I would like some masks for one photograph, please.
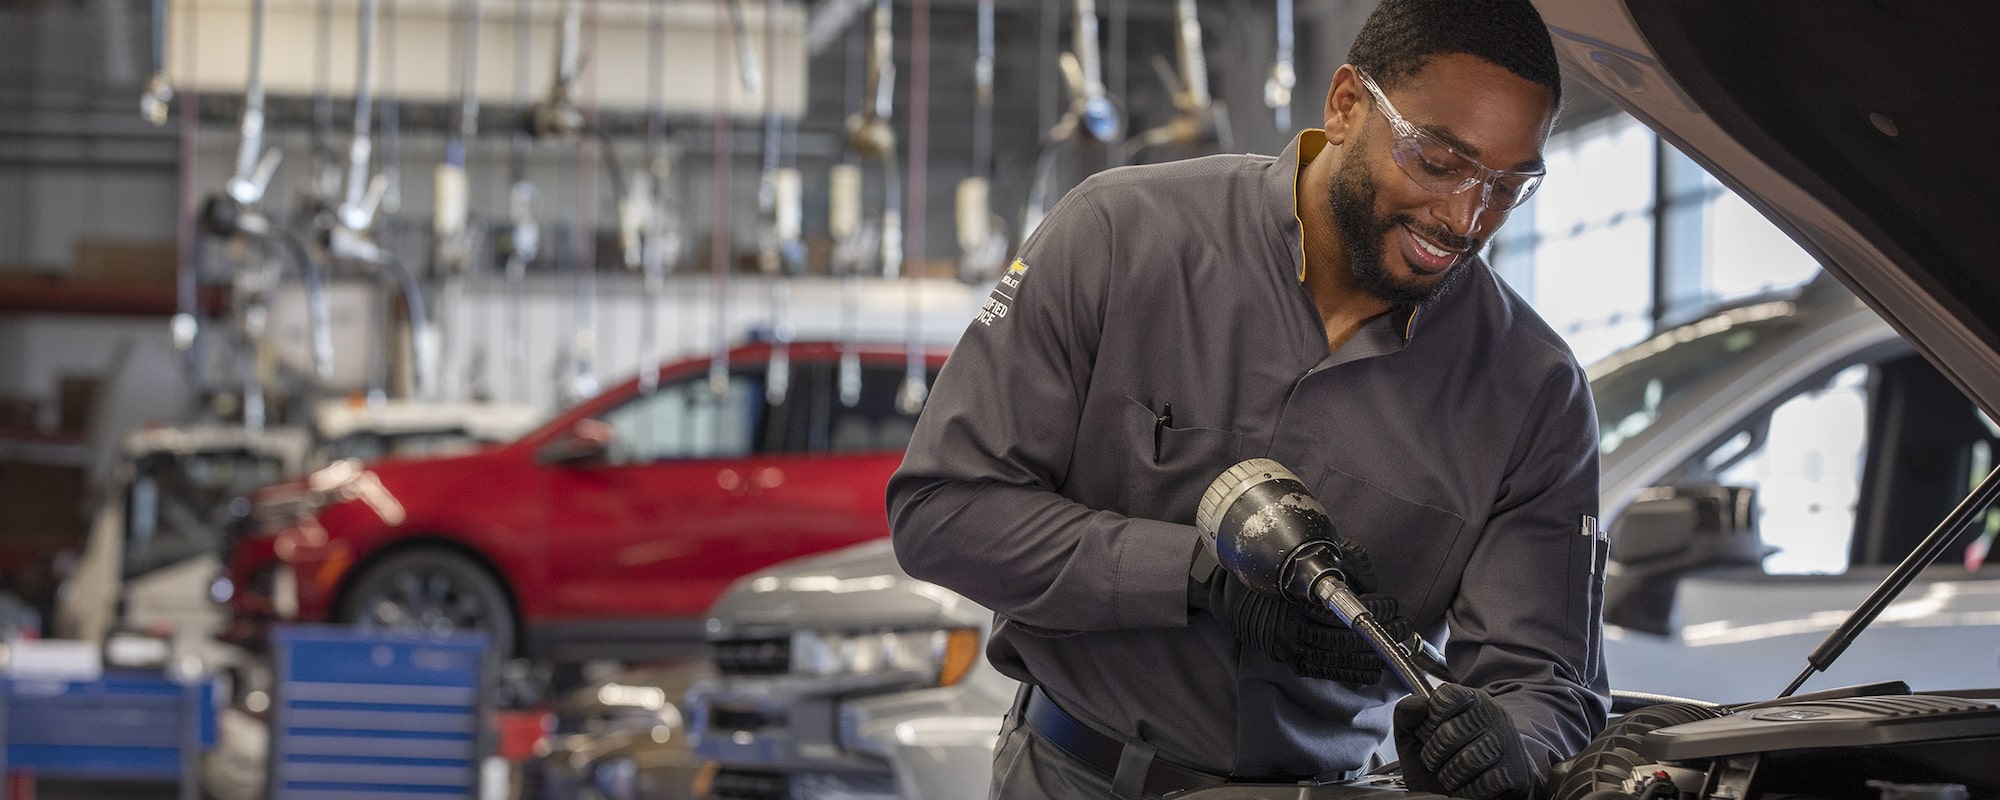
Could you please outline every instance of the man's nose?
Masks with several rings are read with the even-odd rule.
[[[1484,224],[1483,216],[1488,207],[1489,183],[1483,182],[1460,192],[1441,198],[1440,202],[1433,205],[1432,215],[1454,234],[1468,238],[1476,238],[1483,232]]]

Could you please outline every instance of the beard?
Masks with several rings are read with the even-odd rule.
[[[1421,225],[1410,215],[1378,216],[1375,211],[1377,189],[1358,158],[1349,158],[1336,169],[1328,190],[1334,223],[1341,236],[1351,272],[1367,295],[1396,307],[1428,307],[1441,299],[1465,272],[1464,267],[1470,253],[1476,252],[1481,242],[1456,235],[1438,226]],[[1389,274],[1384,264],[1386,238],[1397,226],[1407,226],[1436,242],[1454,246],[1467,243],[1466,256],[1427,284],[1419,279],[1404,280]],[[1364,146],[1364,139],[1356,139],[1355,146]]]

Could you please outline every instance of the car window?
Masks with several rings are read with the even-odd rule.
[[[371,462],[392,458],[400,459],[440,457],[472,453],[487,445],[463,431],[422,431],[393,433],[356,433],[335,438],[327,443],[321,462],[328,463],[348,458]]]
[[[1588,369],[1600,424],[1600,449],[1606,456],[1665,417],[1677,403],[1702,399],[1699,393],[1689,394],[1712,376],[1726,373],[1756,351],[1760,343],[1777,339],[1784,330],[1797,324],[1794,305],[1785,301],[1742,307],[1662,334],[1592,365]]]
[[[1735,462],[1717,474],[1721,485],[1750,487],[1755,490],[1756,516],[1763,544],[1776,550],[1763,562],[1766,573],[1841,573],[1847,569],[1867,444],[1867,365],[1856,364],[1841,371],[1822,388],[1794,396],[1770,411],[1760,444],[1739,454],[1726,444],[1708,457],[1712,467],[1725,458]],[[1731,440],[1746,444],[1752,436],[1744,431]]]
[[[218,552],[224,541],[226,527],[231,519],[229,503],[253,489],[282,479],[285,469],[279,458],[240,450],[189,454],[153,453],[134,460],[134,475],[126,493],[126,541],[123,573],[128,579],[194,557]]]
[[[1681,473],[1681,481],[1753,488],[1756,525],[1762,544],[1772,550],[1762,565],[1771,574],[1839,574],[1857,566],[1894,565],[1907,556],[1993,465],[2000,429],[1920,355],[1904,354],[1884,361],[1854,363],[1796,391],[1769,409],[1743,422],[1736,433],[1698,456]],[[1945,554],[1946,561],[1965,559],[1964,543]],[[2000,528],[2000,517],[1991,517],[1986,529]]]
[[[850,406],[840,401],[838,365],[826,362],[815,369],[812,421],[807,449],[812,452],[881,452],[900,451],[908,445],[917,418],[900,410],[898,400],[907,371],[901,364],[862,364],[861,384],[857,402]],[[934,382],[937,373],[935,367],[927,373],[927,381]]]
[[[714,392],[705,374],[662,385],[651,394],[638,396],[602,416],[613,432],[608,461],[613,464],[636,464],[669,460],[742,457],[754,452],[767,413],[762,375],[740,372],[734,374],[722,394]]]

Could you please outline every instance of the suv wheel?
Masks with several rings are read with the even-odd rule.
[[[466,556],[445,549],[427,548],[399,552],[371,565],[357,578],[338,611],[338,620],[361,628],[437,633],[453,631],[479,631],[490,635],[492,654],[504,659],[513,654],[516,637],[513,609],[504,589],[487,570]]]

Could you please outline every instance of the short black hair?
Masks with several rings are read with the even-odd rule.
[[[1536,9],[1526,0],[1382,0],[1365,22],[1348,54],[1348,61],[1387,90],[1420,71],[1432,56],[1463,53],[1485,59],[1553,92],[1559,107],[1561,99],[1560,71],[1548,29]]]

